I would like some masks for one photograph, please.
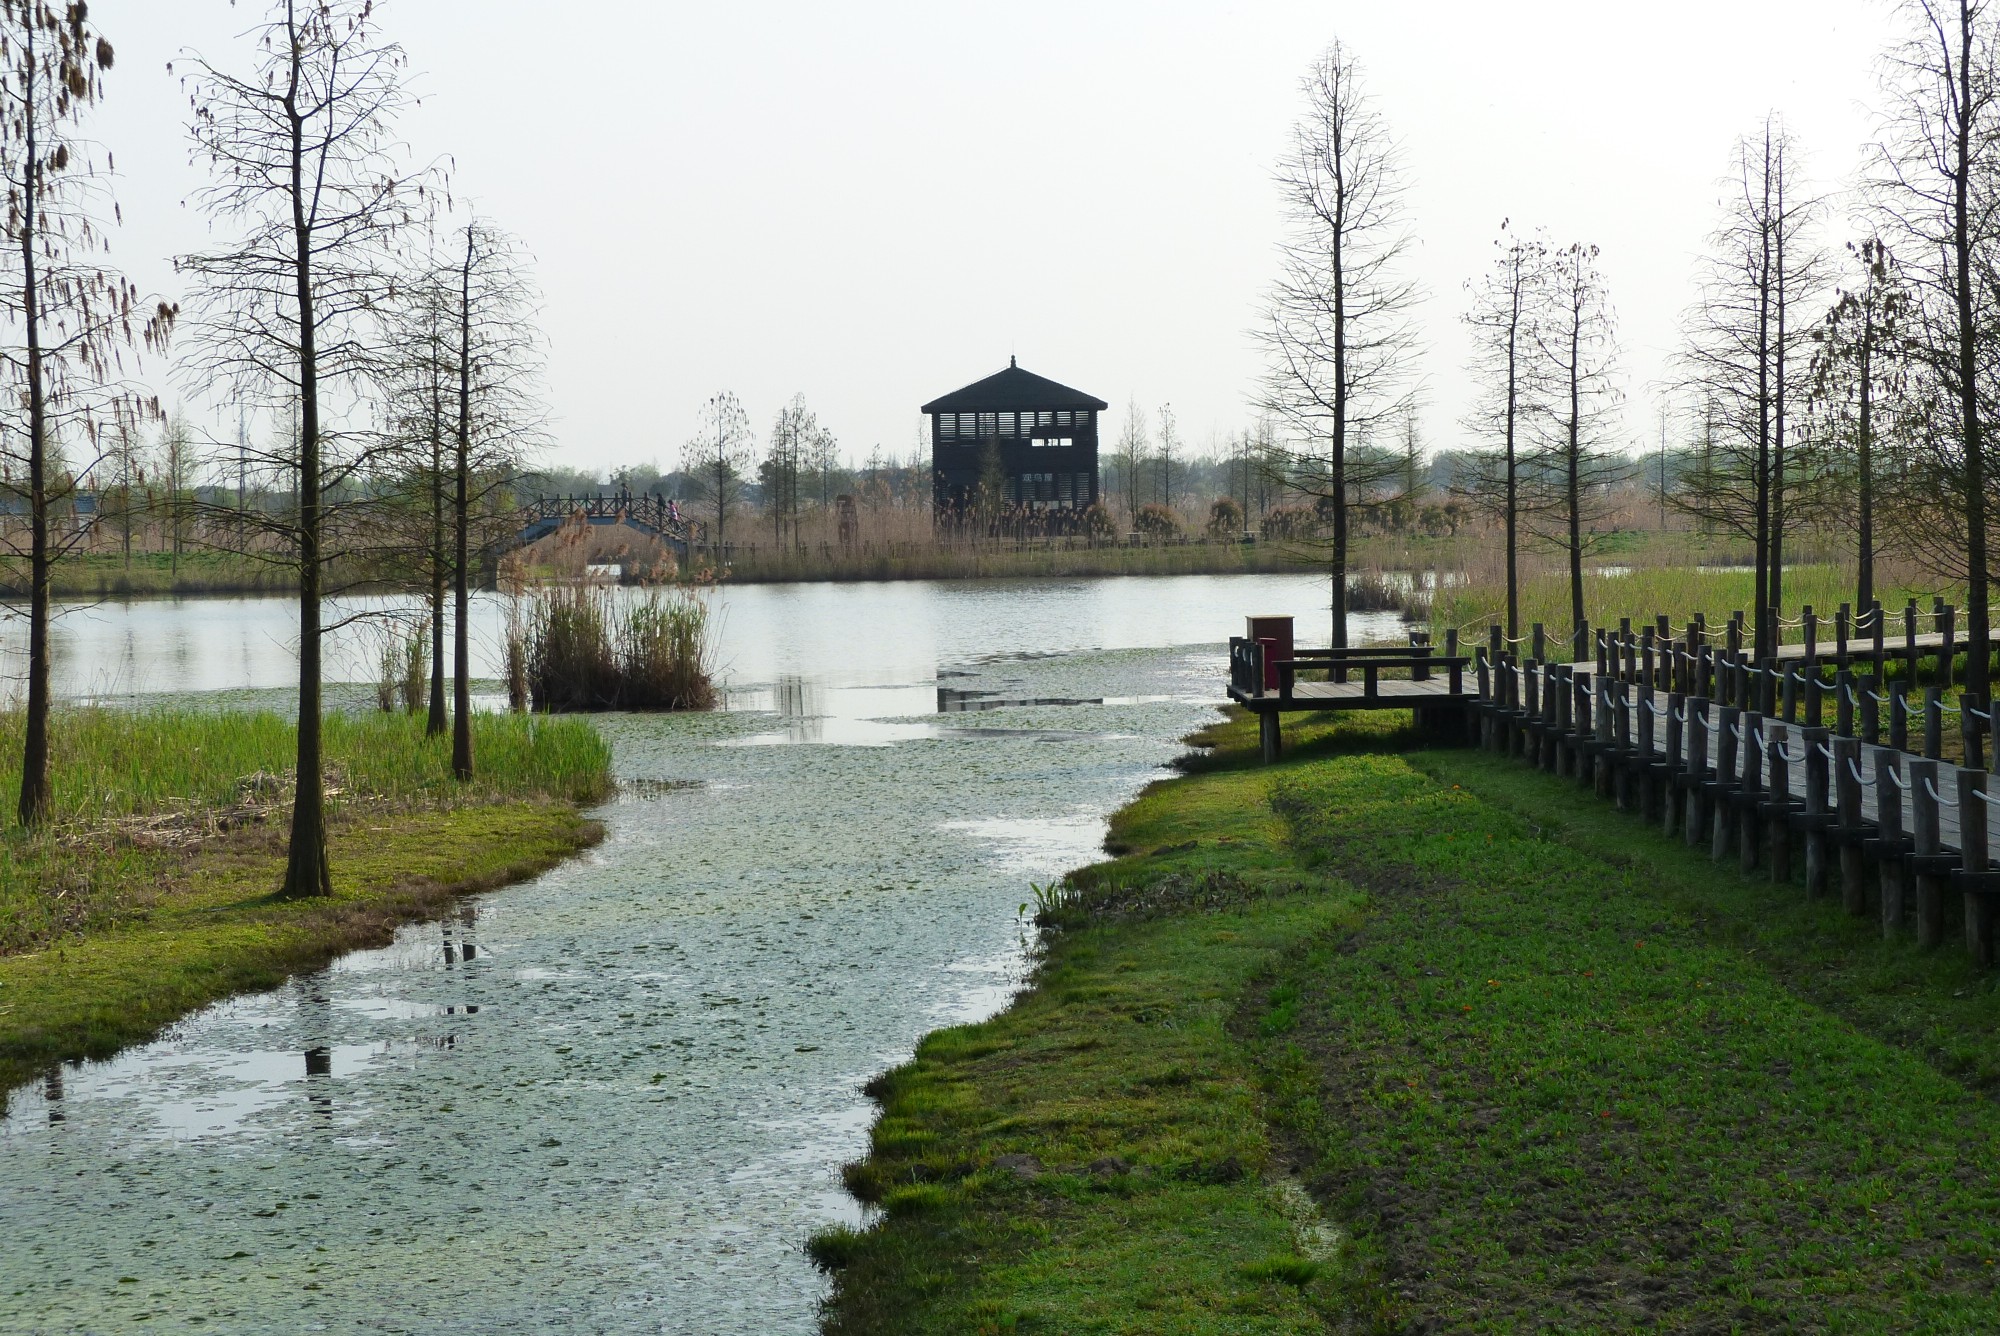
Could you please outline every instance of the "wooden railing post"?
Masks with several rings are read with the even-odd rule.
[[[1917,601],[1912,597],[1907,603],[1904,613],[1905,653],[1907,665],[1907,682],[1914,687],[1917,680],[1919,657],[1917,641],[1919,618]]]
[[[1661,773],[1655,704],[1656,690],[1649,670],[1646,677],[1636,689],[1633,718],[1636,741],[1636,765],[1640,785],[1639,806],[1643,820],[1658,821],[1660,808]]]
[[[1948,690],[1955,678],[1956,636],[1956,608],[1945,603],[1939,610],[1939,628],[1943,636],[1943,644],[1939,655],[1938,668],[1939,684]]]
[[[1975,964],[1983,969],[1992,966],[1994,957],[1994,894],[1990,874],[1987,774],[1983,769],[1961,768],[1956,771],[1961,869],[1959,880],[1963,908],[1966,946]]]
[[[1713,798],[1710,809],[1711,839],[1711,858],[1719,863],[1726,857],[1733,839],[1735,816],[1731,799],[1738,767],[1739,730],[1740,710],[1733,706],[1724,706],[1718,711],[1715,741],[1714,774],[1711,782]]]
[[[1618,685],[1614,677],[1606,675],[1598,679],[1594,700],[1593,752],[1595,761],[1593,768],[1594,790],[1600,798],[1612,797],[1614,736],[1612,716]]]
[[[1739,868],[1746,875],[1756,871],[1762,851],[1764,824],[1759,806],[1762,800],[1763,746],[1763,716],[1753,711],[1741,716],[1741,765],[1739,789],[1734,801],[1737,808]]]
[[[1914,883],[1917,940],[1920,946],[1931,948],[1941,944],[1944,932],[1944,889],[1952,859],[1943,853],[1939,796],[1936,786],[1940,765],[1933,759],[1911,759],[1904,767],[1911,807],[1912,870]]]
[[[1550,690],[1555,710],[1552,743],[1552,770],[1559,777],[1567,777],[1572,773],[1571,768],[1574,754],[1573,737],[1573,718],[1574,696],[1571,681],[1573,670],[1568,664],[1555,669],[1556,675]]]
[[[1875,856],[1878,874],[1881,927],[1885,938],[1892,936],[1902,925],[1906,910],[1905,899],[1907,884],[1904,861],[1908,843],[1903,824],[1904,796],[1897,771],[1898,759],[1888,751],[1876,751],[1874,757],[1877,824],[1878,835],[1871,848]]]
[[[1941,760],[1942,716],[1941,687],[1934,683],[1925,688],[1924,705],[1924,757],[1931,760]]]
[[[1661,824],[1663,833],[1670,837],[1678,832],[1685,806],[1686,796],[1682,780],[1685,768],[1684,751],[1687,697],[1678,691],[1670,691],[1667,696],[1666,712],[1664,718],[1664,775],[1661,790]]]
[[[1880,713],[1881,679],[1879,675],[1872,673],[1862,679],[1858,687],[1859,701],[1859,735],[1864,742],[1871,746],[1879,746],[1882,741],[1882,730]]]
[[[1687,726],[1686,795],[1682,826],[1684,843],[1690,849],[1698,847],[1707,836],[1711,804],[1707,788],[1710,731],[1708,721],[1711,705],[1705,697],[1690,698],[1687,707]]]
[[[1830,891],[1831,873],[1828,857],[1828,827],[1834,818],[1828,806],[1830,769],[1827,730],[1807,727],[1802,734],[1805,756],[1803,762],[1804,790],[1804,810],[1802,818],[1804,833],[1806,892],[1808,900],[1824,899]]]
[[[1909,720],[1908,681],[1899,679],[1888,683],[1889,709],[1888,746],[1899,753],[1910,750]]]
[[[1860,771],[1861,745],[1857,739],[1847,736],[1835,738],[1832,743],[1832,765],[1835,788],[1836,836],[1839,842],[1839,860],[1843,907],[1847,913],[1858,917],[1867,913],[1867,887],[1864,879],[1865,867],[1862,842],[1868,833],[1863,825],[1862,778]]]
[[[1790,819],[1796,809],[1796,803],[1792,795],[1791,773],[1788,751],[1793,731],[1784,723],[1770,723],[1765,728],[1769,799],[1769,865],[1772,882],[1780,884],[1789,882],[1792,874]]]
[[[1878,680],[1886,678],[1886,615],[1880,600],[1872,600],[1868,611],[1871,627],[1871,657],[1874,673]]]

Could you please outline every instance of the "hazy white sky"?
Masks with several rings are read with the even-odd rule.
[[[382,22],[407,47],[425,103],[404,127],[416,154],[454,158],[456,192],[523,237],[538,259],[552,358],[550,383],[562,465],[673,464],[706,395],[734,389],[762,435],[782,401],[801,391],[856,459],[876,444],[906,454],[924,401],[1005,366],[1007,359],[1113,402],[1173,403],[1184,436],[1198,445],[1247,423],[1260,363],[1247,335],[1272,270],[1279,215],[1269,173],[1298,110],[1297,77],[1335,36],[1347,41],[1404,151],[1426,308],[1427,439],[1435,446],[1460,440],[1463,283],[1486,264],[1500,219],[1600,245],[1621,323],[1634,438],[1653,432],[1650,394],[1690,296],[1690,268],[1714,222],[1732,142],[1774,108],[1784,112],[1829,190],[1844,183],[1872,135],[1876,58],[1893,24],[1885,0],[1691,0],[1643,6],[1611,0],[1317,0],[1018,0],[1005,4],[926,0],[606,0],[578,8],[532,0],[381,0]],[[259,0],[96,0],[91,12],[119,53],[93,133],[116,153],[126,221],[116,258],[142,287],[175,294],[170,255],[204,243],[204,223],[184,201],[201,179],[185,149],[186,94],[165,66],[182,47],[245,63],[239,32],[264,11]]]

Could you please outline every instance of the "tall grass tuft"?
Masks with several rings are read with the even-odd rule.
[[[426,618],[409,627],[392,621],[383,628],[378,654],[376,697],[378,707],[383,713],[393,712],[400,706],[405,713],[416,713],[425,706],[429,666],[429,622]]]
[[[523,653],[527,692],[535,709],[556,712],[606,710],[700,710],[714,707],[708,604],[699,594],[678,586],[652,586],[626,597],[606,586],[577,582],[543,587],[532,593]]]
[[[620,629],[621,702],[625,708],[656,710],[704,710],[713,708],[717,697],[711,680],[707,605],[700,596],[680,589],[656,586],[646,589],[625,610]]]
[[[399,684],[401,700],[405,713],[415,714],[426,707],[430,664],[430,621],[427,616],[411,628],[403,644],[402,671]]]
[[[613,610],[608,589],[579,582],[540,587],[532,595],[527,630],[527,675],[532,704],[536,709],[555,712],[617,709],[619,667],[612,629]]]

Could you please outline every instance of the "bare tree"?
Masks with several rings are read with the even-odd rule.
[[[1120,472],[1126,504],[1128,528],[1142,503],[1138,489],[1141,465],[1150,444],[1145,413],[1134,398],[1128,404],[1125,420],[1113,451],[1113,458]]]
[[[754,459],[755,442],[748,416],[733,392],[723,391],[703,402],[696,433],[683,448],[682,468],[705,488],[714,504],[715,524],[711,546],[719,551],[724,541],[729,510],[740,498],[746,475]]]
[[[196,454],[196,439],[185,418],[178,413],[167,415],[161,434],[158,452],[158,480],[164,494],[165,538],[169,554],[170,580],[177,581],[179,563],[186,541],[186,520],[192,495]]]
[[[343,488],[366,473],[382,446],[379,435],[341,429],[341,407],[357,413],[382,368],[379,322],[395,282],[395,243],[422,198],[421,178],[403,168],[393,125],[408,103],[402,50],[379,33],[369,0],[279,0],[251,33],[256,53],[249,73],[230,73],[198,55],[189,57],[195,154],[213,174],[197,198],[214,225],[241,229],[235,243],[181,257],[178,267],[193,278],[199,317],[184,373],[197,384],[226,388],[277,416],[298,415],[288,448],[263,454],[261,468],[290,482],[294,501],[288,513],[251,515],[249,521],[274,531],[299,579],[299,692],[295,791],[284,895],[330,894],[322,742],[322,608],[328,564],[346,544],[365,545],[374,536],[336,505]]]
[[[1899,444],[1898,421],[1905,401],[1906,363],[1902,349],[1909,296],[1894,260],[1878,237],[1847,246],[1854,270],[1850,283],[1836,292],[1835,301],[1815,336],[1810,375],[1809,439],[1826,461],[1824,472],[1840,520],[1853,525],[1856,541],[1856,606],[1865,612],[1875,599],[1879,465],[1883,437]]]
[[[426,603],[426,626],[430,641],[426,737],[439,736],[451,726],[446,702],[445,603],[452,572],[451,507],[448,498],[448,406],[453,379],[451,294],[446,262],[439,258],[436,232],[427,218],[425,253],[404,277],[389,316],[398,362],[386,388],[390,430],[400,458],[406,505],[398,513],[412,524],[403,561],[415,568]]]
[[[1616,467],[1603,446],[1609,415],[1618,397],[1613,375],[1616,351],[1613,318],[1595,246],[1575,242],[1551,254],[1546,272],[1550,302],[1548,318],[1534,333],[1539,353],[1548,365],[1552,399],[1546,419],[1551,430],[1537,486],[1554,492],[1553,504],[1535,507],[1538,513],[1555,515],[1562,526],[1559,537],[1567,558],[1572,633],[1585,625],[1582,566],[1587,547],[1584,526]]]
[[[1181,458],[1176,419],[1171,404],[1162,404],[1158,412],[1160,437],[1156,461],[1159,479],[1158,494],[1162,504],[1171,509],[1174,502],[1173,486],[1176,469],[1185,467],[1185,461]]]
[[[1288,485],[1320,499],[1333,524],[1327,555],[1333,646],[1346,646],[1349,511],[1375,481],[1370,467],[1395,461],[1392,453],[1360,450],[1372,426],[1398,413],[1409,392],[1415,334],[1410,315],[1418,290],[1399,270],[1412,239],[1405,220],[1397,147],[1362,88],[1354,60],[1337,41],[1315,63],[1301,82],[1306,104],[1277,173],[1288,213],[1289,234],[1281,246],[1280,267],[1258,336],[1268,358],[1262,404],[1289,437],[1282,463]]]
[[[1546,316],[1548,245],[1540,238],[1522,238],[1503,220],[1494,263],[1484,278],[1467,284],[1472,304],[1463,318],[1473,331],[1473,359],[1469,371],[1480,393],[1466,427],[1494,445],[1475,458],[1475,465],[1459,486],[1477,506],[1499,514],[1503,524],[1507,637],[1520,637],[1519,560],[1523,459],[1531,419],[1541,406],[1545,383],[1535,375],[1542,365],[1536,354],[1539,324]]]
[[[807,463],[815,477],[818,489],[818,504],[823,511],[832,505],[833,480],[840,467],[838,442],[834,432],[820,424],[806,443]]]
[[[1958,541],[1923,545],[1932,562],[1967,579],[1967,642],[1984,648],[1989,637],[1989,518],[1993,505],[1985,442],[1996,399],[1989,341],[1996,326],[1996,283],[2000,277],[2000,72],[1997,68],[1993,0],[1899,0],[1906,36],[1885,60],[1886,124],[1876,155],[1875,194],[1913,295],[1908,349],[1930,383],[1920,397],[1930,411],[1922,429],[1932,493],[1953,503],[1934,510],[1932,522]],[[1970,654],[1965,689],[1975,699],[1991,700],[1990,672],[1985,652]]]
[[[493,498],[509,494],[527,456],[544,442],[545,415],[539,393],[545,356],[538,320],[540,299],[530,277],[528,257],[517,239],[476,215],[458,229],[449,286],[454,382],[451,475],[453,606],[453,772],[462,781],[473,777],[470,689],[469,604],[472,554],[485,546],[475,531]]]
[[[1790,504],[1802,461],[1788,455],[1788,431],[1801,390],[1789,374],[1811,327],[1797,317],[1795,306],[1811,302],[1823,279],[1823,260],[1810,241],[1819,208],[1794,182],[1795,144],[1774,114],[1756,135],[1738,141],[1723,223],[1714,235],[1699,299],[1688,316],[1683,365],[1695,399],[1714,406],[1718,431],[1712,463],[1676,496],[1676,503],[1707,525],[1723,527],[1751,540],[1755,552],[1754,628],[1758,656],[1768,655],[1775,646],[1776,621],[1783,604],[1784,538],[1806,518]]]
[[[118,526],[122,564],[129,572],[132,554],[132,541],[135,523],[147,510],[143,492],[146,480],[143,447],[138,425],[127,416],[121,415],[112,421],[105,433],[104,455],[93,472],[110,474],[108,486],[93,480],[99,519],[112,518]]]
[[[817,420],[800,392],[777,415],[769,439],[769,451],[760,468],[766,507],[772,518],[776,540],[781,545],[787,541],[787,532],[794,544],[800,542],[800,482],[808,463],[810,447],[820,430]]]
[[[0,170],[9,199],[3,228],[7,259],[0,266],[0,309],[7,323],[0,362],[10,383],[5,431],[9,475],[19,477],[29,512],[29,654],[22,774],[17,810],[22,825],[37,826],[47,811],[52,566],[79,535],[63,539],[52,531],[53,510],[74,492],[73,477],[60,468],[63,439],[94,453],[108,424],[129,446],[139,413],[157,414],[157,403],[118,388],[121,349],[163,342],[176,313],[162,304],[147,316],[133,287],[103,263],[97,210],[116,211],[78,127],[113,62],[112,46],[88,24],[83,4],[56,5],[44,0],[0,0]]]

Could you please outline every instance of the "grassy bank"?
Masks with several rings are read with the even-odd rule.
[[[1084,873],[1044,918],[1052,932],[1034,988],[1000,1018],[930,1037],[913,1062],[877,1082],[884,1112],[852,1185],[885,1208],[875,1228],[821,1235],[812,1248],[839,1275],[828,1331],[1197,1332],[1684,1329],[1990,1330],[1999,1322],[2000,1178],[1993,1166],[2000,996],[1953,953],[1921,953],[1782,886],[1737,878],[1567,785],[1476,752],[1400,751],[1401,738],[1303,720],[1284,766],[1248,769],[1249,729],[1229,724],[1203,772],[1154,788],[1115,823],[1123,855]]]
[[[280,594],[296,592],[296,580],[284,567],[225,552],[200,550],[183,552],[177,560],[166,553],[134,553],[128,562],[120,553],[72,554],[53,564],[52,591],[58,600],[114,599],[173,595]],[[26,562],[18,560],[0,561],[0,598],[25,599],[28,594]],[[340,583],[347,583],[345,575],[335,573]]]
[[[105,1056],[211,1001],[320,966],[345,950],[384,942],[398,924],[440,912],[453,896],[530,876],[594,841],[597,830],[576,811],[608,790],[608,752],[585,723],[485,714],[474,720],[479,779],[462,786],[450,777],[448,739],[425,740],[420,719],[392,716],[329,717],[327,739],[333,803],[330,840],[336,894],[326,899],[279,901],[288,815],[291,724],[273,716],[79,711],[57,715],[54,737],[54,819],[45,833],[0,837],[0,1091],[60,1058]],[[0,756],[16,756],[18,718],[0,718]],[[8,793],[19,779],[0,770]]]
[[[1194,542],[1152,546],[1087,546],[1077,539],[1072,547],[1057,538],[1047,546],[1013,549],[1007,546],[899,544],[863,551],[736,551],[727,565],[727,583],[834,582],[1008,578],[1071,578],[1132,575],[1236,574],[1296,571],[1311,560],[1281,543]]]
[[[1679,630],[1699,611],[1718,632],[1735,612],[1753,609],[1754,573],[1749,570],[1696,565],[1691,561],[1681,565],[1637,565],[1611,574],[1585,572],[1584,608],[1593,628],[1616,628],[1621,617],[1632,617],[1636,630],[1663,612]],[[1505,623],[1505,583],[1486,572],[1436,595],[1430,611],[1434,632],[1439,639],[1446,628],[1458,628],[1463,636],[1482,638],[1488,625]],[[1834,633],[1833,616],[1840,605],[1855,600],[1853,572],[1844,566],[1813,564],[1786,567],[1785,615],[1796,620],[1802,607],[1812,606],[1822,619],[1819,643],[1830,644]],[[1521,581],[1520,600],[1522,632],[1540,621],[1552,637],[1567,637],[1571,624],[1569,586],[1566,573],[1543,570],[1529,574]],[[1929,615],[1934,595],[1962,605],[1964,588],[1930,584],[1906,574],[1882,581],[1877,594],[1889,615],[1889,639],[1901,634],[1901,615],[1907,599],[1916,598],[1924,615],[1918,630],[1933,630]],[[1783,637],[1787,643],[1803,642],[1803,629],[1788,626]]]

